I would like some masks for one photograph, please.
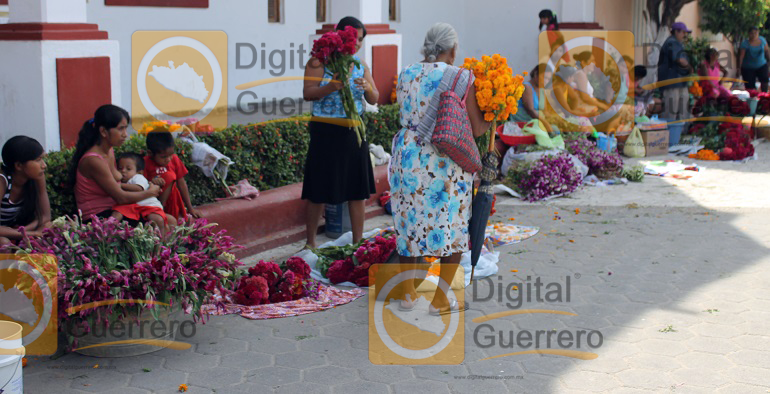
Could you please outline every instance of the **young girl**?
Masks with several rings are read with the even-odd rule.
[[[29,236],[42,236],[42,229],[50,225],[51,215],[50,206],[46,188],[45,175],[44,149],[37,140],[24,136],[15,136],[8,140],[2,148],[2,167],[0,171],[0,195],[3,199],[0,203],[0,245],[7,245],[13,240],[20,240],[23,236],[17,227],[23,226]]]
[[[540,21],[538,31],[543,32],[547,31],[549,45],[551,46],[551,53],[554,53],[556,49],[562,51],[564,62],[570,62],[570,56],[566,47],[564,47],[564,36],[559,31],[559,24],[557,16],[549,9],[545,9],[539,12]]]
[[[162,188],[161,194],[159,198],[164,207],[164,211],[175,218],[186,218],[188,212],[195,218],[202,217],[201,213],[192,206],[188,187],[186,183],[185,177],[188,172],[187,168],[175,153],[175,144],[173,136],[170,132],[162,131],[154,131],[147,134],[146,143],[148,154],[144,159],[146,168],[145,173],[152,183]]]
[[[556,14],[549,9],[545,9],[540,11],[539,15],[540,21],[539,27],[539,31],[552,31],[559,30],[559,25],[558,20]]]
[[[719,63],[718,52],[715,48],[709,48],[706,52],[704,60],[700,66],[698,72],[700,76],[709,77],[721,78],[727,75],[727,70]],[[723,96],[730,96],[731,92],[721,85],[720,80],[704,80],[700,82],[701,86],[708,85],[712,88],[711,91],[712,96],[716,97]]]
[[[113,216],[120,220],[124,212],[133,216],[137,215],[144,220],[148,220],[155,224],[160,229],[163,234],[167,233],[170,229],[176,226],[177,222],[175,218],[166,214],[160,201],[155,197],[150,197],[135,204],[115,206]],[[122,189],[129,191],[144,191],[149,189],[150,185],[148,181],[143,175],[145,167],[144,159],[139,155],[135,153],[124,153],[118,156],[118,169],[122,175]]]

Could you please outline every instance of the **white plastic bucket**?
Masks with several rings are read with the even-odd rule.
[[[22,326],[17,323],[8,321],[0,321],[0,391],[4,394],[23,394],[22,359],[25,354],[25,349],[22,344]]]

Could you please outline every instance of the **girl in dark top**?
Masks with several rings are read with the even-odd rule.
[[[7,245],[13,240],[19,240],[23,237],[18,227],[23,226],[28,236],[41,236],[43,228],[50,226],[51,216],[50,205],[46,189],[45,176],[46,165],[44,160],[45,152],[39,142],[34,139],[24,136],[15,136],[7,141],[2,149],[2,167],[0,171],[0,195],[3,199],[0,203],[0,245]]]

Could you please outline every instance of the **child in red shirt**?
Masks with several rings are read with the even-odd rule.
[[[145,158],[145,174],[147,179],[161,187],[161,194],[159,198],[164,207],[164,211],[176,218],[186,218],[188,210],[194,218],[200,218],[201,214],[192,205],[187,185],[184,177],[188,172],[187,168],[175,153],[175,143],[171,132],[159,131],[148,133],[146,140],[148,154]]]

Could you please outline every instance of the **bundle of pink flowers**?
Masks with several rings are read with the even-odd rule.
[[[338,260],[332,263],[327,273],[327,278],[334,284],[346,282],[352,282],[361,287],[367,287],[370,285],[369,274],[369,269],[372,265],[384,263],[391,257],[396,248],[396,236],[391,236],[387,238],[377,236],[373,241],[366,241],[362,245],[352,256],[342,260]]]
[[[318,282],[310,278],[311,269],[303,259],[296,257],[292,257],[285,264],[283,268],[279,265],[273,262],[260,261],[256,266],[248,269],[248,275],[241,277],[236,290],[232,297],[233,301],[241,305],[252,306],[296,300],[307,297],[318,297]]]

